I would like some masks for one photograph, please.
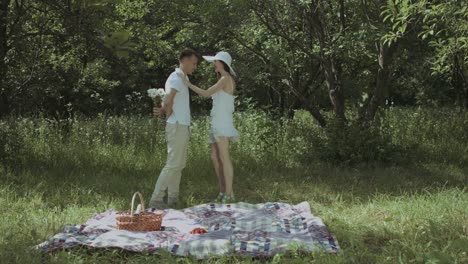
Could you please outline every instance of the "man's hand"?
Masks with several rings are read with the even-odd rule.
[[[165,112],[165,109],[161,107],[162,108],[154,107],[153,108],[153,117],[155,117],[162,118]]]

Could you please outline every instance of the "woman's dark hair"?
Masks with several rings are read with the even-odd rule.
[[[229,66],[223,61],[219,60],[219,62],[221,62],[223,66],[224,71],[228,72],[232,77],[233,75],[230,70]],[[219,76],[219,73],[218,74]]]
[[[196,56],[200,61],[200,56],[195,50],[188,48],[189,49],[185,49],[180,53],[179,60],[180,61],[185,58],[187,57]]]

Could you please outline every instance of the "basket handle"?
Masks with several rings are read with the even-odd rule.
[[[140,212],[145,212],[145,206],[143,197],[141,193],[139,192],[135,192],[132,198],[131,207],[131,209],[130,214],[131,212],[131,217],[135,216],[134,215],[134,204],[136,196],[138,195],[142,206],[141,210],[143,210]]]

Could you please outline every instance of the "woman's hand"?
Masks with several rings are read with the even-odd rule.
[[[181,73],[177,73],[177,74],[182,80],[184,84],[185,85],[189,87],[190,88],[191,88],[191,84],[192,85],[189,80],[188,81],[185,75]]]

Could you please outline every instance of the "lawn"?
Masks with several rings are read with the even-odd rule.
[[[343,249],[339,254],[307,253],[293,250],[267,260],[276,263],[300,263],[304,262],[323,263],[468,263],[468,198],[466,185],[468,172],[468,139],[465,134],[468,123],[466,114],[438,115],[431,111],[410,109],[394,111],[383,116],[381,131],[390,142],[391,147],[382,147],[383,155],[388,157],[376,162],[358,162],[323,153],[325,147],[336,148],[304,113],[292,121],[271,120],[263,113],[243,113],[236,116],[243,140],[232,146],[232,156],[235,167],[235,192],[238,200],[251,203],[282,201],[294,204],[308,200],[314,214],[320,216]],[[193,259],[173,257],[167,254],[156,255],[136,254],[114,249],[100,250],[81,248],[44,254],[30,250],[33,246],[60,232],[64,224],[81,224],[96,213],[112,208],[117,210],[128,209],[131,196],[138,189],[148,200],[165,159],[165,146],[162,124],[145,118],[100,116],[92,119],[79,119],[58,123],[52,120],[20,118],[0,121],[1,142],[0,185],[0,258],[2,263],[90,263],[142,263],[150,261],[177,262],[199,262]],[[210,164],[206,139],[208,124],[206,117],[198,117],[193,125],[188,164],[182,175],[180,208],[207,202],[216,196],[216,179]],[[251,263],[259,259],[224,257],[206,260],[207,263]]]

